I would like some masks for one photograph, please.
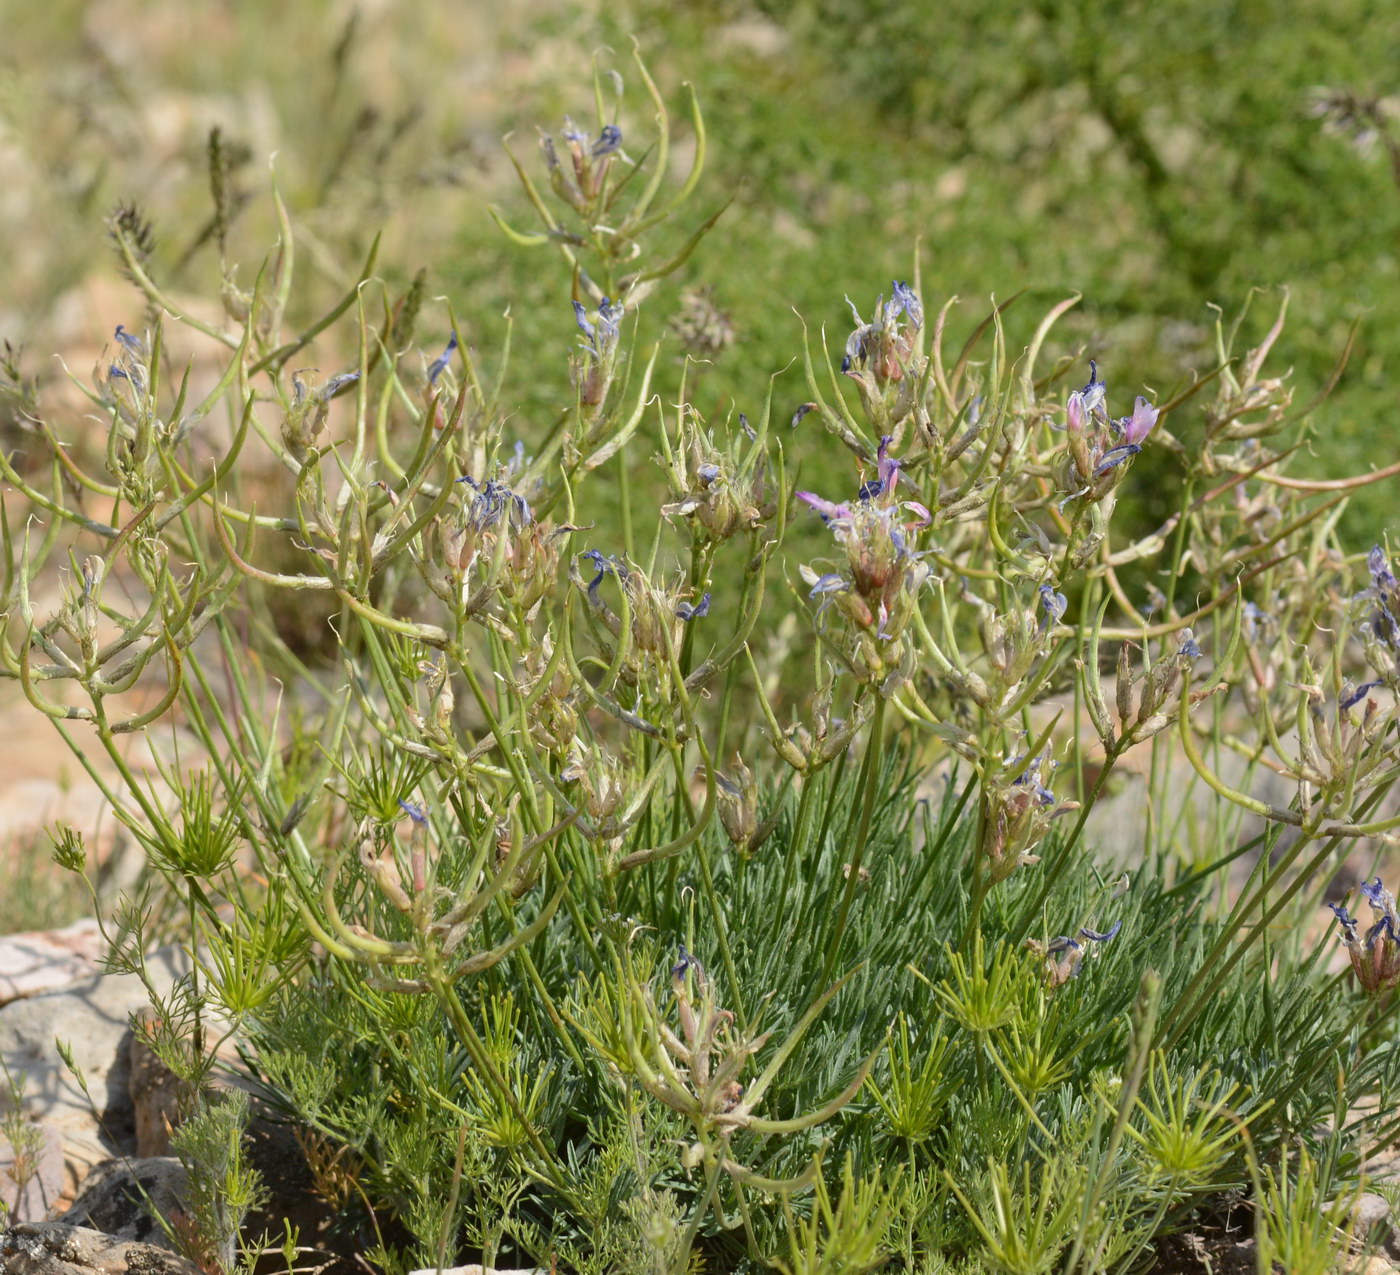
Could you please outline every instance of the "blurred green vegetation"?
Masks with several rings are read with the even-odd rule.
[[[574,338],[567,273],[542,273],[531,252],[506,242],[486,211],[491,203],[522,227],[530,218],[498,139],[506,133],[526,170],[541,173],[534,128],[592,114],[584,83],[594,62],[629,77],[624,133],[650,132],[626,53],[634,35],[678,115],[684,80],[696,85],[710,136],[710,164],[702,189],[706,209],[734,200],[686,270],[647,302],[640,335],[670,340],[659,388],[664,396],[680,380],[680,343],[667,329],[686,282],[706,282],[736,338],[702,374],[695,402],[711,417],[759,407],[770,376],[801,352],[800,314],[839,345],[849,328],[845,294],[864,312],[920,259],[927,307],[960,294],[954,330],[971,330],[993,296],[1030,295],[1007,315],[1014,341],[1047,302],[1077,291],[1085,298],[1060,331],[1101,362],[1117,408],[1146,385],[1163,395],[1191,369],[1209,369],[1212,304],[1235,315],[1255,287],[1290,289],[1293,319],[1283,339],[1301,403],[1324,384],[1355,320],[1363,323],[1342,389],[1319,415],[1319,464],[1329,473],[1391,461],[1382,446],[1399,346],[1400,173],[1384,145],[1386,124],[1400,133],[1400,8],[1366,0],[1171,4],[892,2],[854,7],[831,0],[711,0],[679,6],[649,0],[603,5],[541,0],[508,8],[297,5],[58,3],[40,9],[0,0],[0,178],[0,235],[21,248],[0,256],[0,334],[41,349],[66,290],[104,269],[101,217],[120,197],[141,197],[157,222],[159,271],[193,292],[217,274],[212,247],[197,234],[208,213],[204,141],[214,123],[231,139],[249,212],[233,235],[248,280],[273,234],[263,193],[268,152],[330,292],[350,278],[379,226],[388,228],[380,270],[397,283],[428,267],[431,293],[449,297],[489,369],[510,313],[518,355],[508,384],[518,432],[528,443],[559,405],[545,400],[537,360],[563,359]],[[1354,500],[1349,527],[1360,540],[1381,534],[1391,497],[1376,488]],[[807,397],[795,372],[778,385],[780,414]],[[1262,334],[1275,305],[1257,304],[1245,333]],[[429,316],[419,330],[428,359],[438,335]],[[1342,111],[1318,115],[1327,93]]]
[[[5,889],[0,895],[0,935],[65,927],[92,913],[92,899],[80,879],[58,867],[51,859],[52,839],[45,833],[26,831],[13,839],[10,860],[4,867]]]
[[[1073,291],[1084,297],[1062,328],[1104,367],[1117,404],[1148,385],[1164,396],[1190,369],[1209,370],[1215,305],[1234,317],[1257,289],[1288,289],[1293,319],[1283,339],[1300,405],[1325,385],[1358,319],[1359,338],[1340,390],[1319,414],[1318,467],[1334,475],[1391,463],[1384,426],[1393,401],[1400,315],[1396,249],[1400,226],[1400,170],[1385,143],[1388,122],[1400,147],[1399,87],[1400,9],[1380,4],[1250,3],[985,5],[972,0],[851,6],[828,0],[699,3],[679,8],[647,1],[607,9],[598,32],[615,49],[636,31],[663,84],[693,80],[702,98],[713,158],[707,189],[735,200],[692,263],[736,333],[697,396],[713,412],[756,409],[770,375],[800,351],[799,314],[840,344],[850,326],[845,294],[865,313],[893,278],[913,277],[917,244],[925,302],[932,311],[949,295],[966,298],[954,325],[969,329],[997,299],[1026,289],[1024,324],[1010,311],[1011,332],[1028,336],[1029,316]],[[559,299],[541,295],[521,251],[495,257],[480,224],[467,222],[450,276],[483,312],[506,282],[525,347],[569,322]],[[1385,484],[1354,498],[1348,527],[1360,539],[1380,536],[1394,498]],[[1245,335],[1262,336],[1278,305],[1274,296],[1255,305]],[[658,333],[675,290],[652,305],[651,328]],[[806,396],[794,375],[787,407]]]

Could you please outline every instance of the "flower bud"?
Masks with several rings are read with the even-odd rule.
[[[757,784],[751,771],[737,754],[731,778],[721,773],[716,774],[718,813],[723,827],[732,844],[744,851],[750,850],[758,826],[757,809]]]

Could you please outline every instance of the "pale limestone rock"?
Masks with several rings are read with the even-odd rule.
[[[0,1009],[0,1061],[22,1088],[22,1108],[28,1119],[48,1122],[59,1129],[64,1140],[65,1194],[71,1199],[93,1165],[131,1146],[134,1129],[127,1039],[129,1015],[148,1004],[147,991],[136,976],[96,975],[58,991],[18,1000]],[[148,970],[161,995],[167,994],[176,976],[188,968],[188,959],[171,948],[147,957]],[[66,1041],[91,1093],[90,1103],[60,1056],[54,1040]],[[12,1107],[12,1095],[0,1085],[0,1111]]]
[[[106,949],[96,919],[89,918],[59,930],[10,934],[0,937],[0,1007],[15,1000],[63,988],[81,979],[92,977],[100,972],[98,961]]]
[[[92,1170],[72,1208],[60,1220],[72,1225],[91,1228],[120,1240],[170,1248],[170,1244],[155,1216],[169,1221],[186,1211],[185,1203],[188,1187],[188,1174],[177,1158],[165,1156],[129,1161],[119,1158],[108,1160]]]
[[[147,1245],[118,1240],[99,1232],[58,1222],[18,1224],[0,1233],[0,1270],[6,1275],[199,1275],[198,1267],[172,1253]]]

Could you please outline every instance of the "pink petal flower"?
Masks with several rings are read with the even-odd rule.
[[[853,516],[852,511],[849,506],[828,501],[810,492],[800,492],[796,495],[824,518],[828,523],[838,520],[850,520]]]
[[[1132,416],[1121,421],[1123,443],[1131,445],[1141,445],[1156,424],[1159,414],[1158,408],[1153,407],[1144,397],[1138,396]]]

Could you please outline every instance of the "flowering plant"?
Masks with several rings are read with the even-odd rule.
[[[1000,306],[951,354],[952,303],[927,312],[920,280],[895,282],[833,351],[807,334],[800,393],[775,375],[766,401],[729,414],[641,333],[657,284],[683,267],[717,215],[686,223],[680,247],[653,257],[654,238],[685,217],[705,159],[703,120],[692,110],[693,168],[668,191],[671,125],[661,92],[637,60],[654,133],[597,84],[597,121],[540,137],[545,188],[516,160],[539,232],[507,231],[516,246],[559,253],[557,349],[532,351],[528,374],[555,386],[556,415],[544,424],[512,412],[507,368],[482,375],[496,334],[363,274],[322,318],[292,331],[293,225],[250,295],[222,277],[223,323],[179,322],[128,209],[110,227],[139,294],[83,394],[105,425],[95,447],[69,415],[26,398],[51,476],[3,456],[6,614],[0,668],[73,747],[143,849],[159,893],[124,906],[119,961],[139,970],[143,940],[178,920],[196,961],[164,1044],[208,1126],[211,1020],[235,1028],[258,1081],[316,1146],[355,1163],[363,1243],[386,1268],[513,1252],[583,1270],[684,1271],[707,1259],[834,1269],[850,1255],[922,1269],[955,1253],[1002,1271],[1124,1266],[1201,1202],[1234,1188],[1248,1159],[1306,1140],[1333,1165],[1397,1131],[1384,1117],[1329,1124],[1338,1072],[1348,1101],[1396,1096],[1385,1026],[1400,973],[1394,901],[1377,878],[1363,892],[1379,919],[1365,932],[1337,905],[1342,940],[1365,997],[1335,996],[1296,922],[1319,912],[1322,874],[1349,848],[1392,843],[1400,592],[1383,548],[1363,558],[1339,540],[1335,503],[1374,476],[1321,483],[1290,472],[1308,421],[1264,367],[1278,327],[1241,355],[1222,326],[1208,369],[1112,418],[1097,358],[1052,345],[1066,301],[1014,339]],[[319,668],[268,615],[323,604],[335,661]],[[197,404],[170,351],[182,325],[218,355],[217,378]],[[1152,482],[1172,509],[1155,527],[1133,519],[1127,498]],[[1119,884],[1106,886],[1090,847],[1116,830]],[[80,836],[58,835],[64,866],[88,869]],[[406,329],[405,314],[440,327],[425,350]],[[237,1236],[221,1233],[204,1248],[230,1268]],[[1221,883],[1237,858],[1253,864],[1237,893]],[[147,774],[125,741],[152,741]],[[1116,785],[1147,790],[1134,816]],[[1183,1095],[1213,1093],[1207,1121]]]

